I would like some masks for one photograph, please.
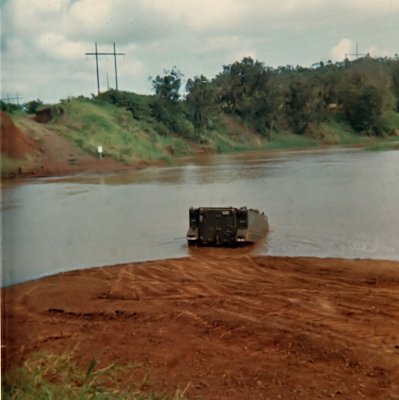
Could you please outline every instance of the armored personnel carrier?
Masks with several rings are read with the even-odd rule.
[[[236,246],[254,243],[261,239],[265,236],[269,229],[267,216],[254,209],[227,207],[203,207],[195,208],[191,207],[189,211],[189,228],[187,234],[187,240],[189,245],[218,246]]]

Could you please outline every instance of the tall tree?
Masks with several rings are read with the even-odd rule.
[[[155,93],[157,97],[169,103],[176,103],[179,99],[179,91],[181,86],[183,74],[181,72],[177,67],[173,67],[170,71],[165,69],[163,76],[157,75],[155,79],[154,78],[152,82]]]
[[[394,93],[395,99],[395,104],[394,108],[398,113],[399,111],[399,60],[397,59],[396,61],[390,60],[389,65],[389,67],[391,72],[392,86],[391,84],[393,95]]]
[[[37,110],[39,107],[43,106],[43,102],[39,99],[36,99],[23,104],[23,106],[27,113],[31,114],[35,114]]]
[[[174,67],[170,70],[165,70],[163,76],[158,75],[152,82],[155,93],[155,98],[151,105],[154,117],[171,131],[182,135],[186,135],[188,130],[187,124],[184,121],[184,116],[182,116],[182,105],[179,101],[180,96],[179,91],[181,86],[183,74],[181,72],[177,67]]]
[[[269,141],[270,141],[279,122],[284,101],[282,86],[275,75],[269,72],[263,75],[263,77],[259,84],[258,88],[255,92],[253,98],[254,117],[253,117],[255,129],[261,134],[266,136]]]
[[[346,116],[353,129],[357,131],[371,135],[378,135],[382,133],[381,126],[381,122],[383,99],[376,87],[372,86],[366,86],[359,91],[353,89],[348,91],[344,99],[344,108]]]
[[[190,111],[196,136],[198,138],[204,128],[208,123],[209,116],[212,109],[214,98],[214,91],[212,85],[205,76],[201,75],[200,77],[196,77],[187,81],[186,88],[187,93],[186,98],[186,102]]]
[[[250,57],[245,57],[240,61],[223,67],[223,72],[216,77],[215,82],[218,87],[219,99],[222,108],[229,112],[239,114],[245,121],[252,112],[252,102],[253,96],[258,87],[261,80],[265,72],[265,68],[262,62],[255,61]]]
[[[320,105],[320,97],[315,93],[314,88],[311,83],[301,78],[298,78],[290,83],[285,105],[286,109],[286,116],[289,126],[295,133],[302,134],[305,132],[311,122],[316,122],[317,112]]]

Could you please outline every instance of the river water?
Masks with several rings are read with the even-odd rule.
[[[115,175],[44,179],[4,184],[2,190],[2,285],[8,285],[63,271],[110,264],[185,256],[189,254],[185,239],[188,223],[188,210],[190,206],[246,206],[259,209],[268,215],[271,230],[266,241],[255,250],[261,254],[299,256],[303,255],[326,257],[399,259],[399,151],[372,152],[361,150],[343,149],[307,152],[261,153],[201,157],[176,167],[148,169]]]

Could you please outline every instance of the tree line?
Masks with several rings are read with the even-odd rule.
[[[140,95],[130,92],[110,90],[93,97],[93,101],[106,101],[128,109],[136,119],[156,120],[161,134],[174,133],[199,139],[204,136],[208,130],[213,128],[221,113],[231,115],[270,140],[274,134],[283,131],[289,131],[301,135],[307,134],[316,135],[321,124],[333,121],[345,124],[360,135],[379,136],[388,135],[399,128],[399,58],[374,58],[368,56],[352,61],[317,63],[308,68],[297,66],[270,67],[259,61],[248,57],[228,65],[224,65],[221,72],[211,79],[202,75],[188,79],[183,89],[183,74],[176,66],[151,79],[154,92],[151,96]],[[39,100],[35,100],[24,105],[26,111],[33,112],[43,103]],[[3,103],[1,109],[7,108]]]
[[[389,118],[392,113],[399,113],[399,60],[389,58],[372,58],[368,56],[354,61],[318,63],[309,68],[288,66],[275,68],[265,66],[262,62],[246,57],[238,62],[223,66],[223,70],[212,81],[201,75],[187,80],[185,96],[181,99],[178,92],[181,88],[182,74],[176,67],[153,80],[157,113],[184,112],[188,113],[197,136],[206,130],[215,113],[223,112],[235,116],[259,133],[270,139],[275,132],[286,130],[299,134],[315,133],[322,122],[339,121],[346,123],[358,134],[381,136],[391,133],[393,127]]]

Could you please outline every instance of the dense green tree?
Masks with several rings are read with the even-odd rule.
[[[215,93],[211,84],[205,76],[201,75],[200,77],[196,77],[187,81],[186,88],[187,93],[186,98],[186,102],[188,106],[196,135],[196,137],[199,137],[203,129],[208,125],[208,121],[214,105],[214,97]]]
[[[35,114],[39,107],[43,106],[43,102],[39,99],[36,99],[23,104],[23,107],[27,113],[31,114]]]
[[[399,111],[399,60],[395,60],[397,61],[390,60],[388,65],[391,73],[391,77],[392,83],[391,89],[395,99],[395,103],[394,108],[398,113]]]
[[[320,106],[320,97],[315,94],[312,85],[302,79],[298,79],[290,82],[289,90],[287,94],[285,107],[286,111],[286,119],[291,129],[296,133],[301,134],[305,133],[308,127],[311,122],[319,122],[317,119],[317,112]]]
[[[180,101],[179,91],[181,87],[183,74],[181,72],[177,67],[173,67],[170,71],[165,69],[163,76],[158,75],[152,82],[155,93],[155,97],[151,104],[153,115],[159,122],[163,124],[172,132],[189,137],[192,130],[192,126],[187,124],[187,117],[185,114],[185,108],[183,102]]]
[[[94,97],[96,101],[105,101],[120,107],[125,108],[132,113],[133,118],[138,119],[146,119],[150,118],[152,114],[151,112],[150,103],[152,99],[152,96],[147,96],[139,95],[135,93],[131,92],[115,90],[114,88],[109,90],[101,93]]]
[[[23,110],[22,109],[22,106],[18,104],[11,103],[0,100],[0,110],[11,114],[12,113]]]
[[[345,113],[348,120],[352,127],[355,131],[371,135],[380,135],[382,132],[382,127],[381,122],[383,99],[376,87],[372,86],[366,86],[359,91],[352,89],[347,92],[344,101]]]
[[[176,103],[179,99],[179,91],[181,86],[182,80],[183,75],[180,70],[175,67],[173,67],[170,71],[165,69],[164,73],[165,75],[161,76],[159,75],[155,77],[152,82],[154,91],[156,96],[161,99],[167,102],[172,103]]]
[[[216,77],[214,81],[218,95],[218,99],[221,109],[226,112],[235,114],[240,117],[242,121],[270,139],[273,132],[282,114],[284,84],[280,76],[271,68],[266,67],[263,63],[254,60],[250,57],[245,57],[240,61],[223,67],[223,72]]]
[[[264,63],[248,57],[228,65],[224,65],[221,72],[211,81],[201,75],[187,80],[185,99],[181,98],[179,93],[182,83],[182,73],[175,67],[151,79],[155,95],[147,96],[145,100],[138,95],[116,92],[107,94],[107,100],[130,110],[135,118],[156,119],[163,132],[173,132],[192,137],[193,132],[198,137],[206,134],[210,122],[217,117],[217,112],[232,114],[247,126],[255,130],[270,139],[276,132],[288,130],[298,134],[319,134],[320,129],[326,126],[320,123],[327,121],[337,121],[351,126],[354,131],[360,134],[379,135],[388,130],[395,131],[398,118],[393,112],[399,112],[399,59],[385,58],[375,59],[367,56],[353,61],[347,59],[341,62],[319,62],[307,67],[289,65],[276,68],[267,67]]]
[[[252,112],[252,102],[254,94],[259,89],[260,81],[264,78],[265,70],[263,63],[254,60],[250,57],[244,57],[241,62],[237,62],[223,67],[223,72],[215,78],[215,82],[217,89],[220,104],[223,110],[232,113],[237,113],[245,120],[249,119]]]
[[[270,141],[276,127],[281,120],[283,106],[284,104],[284,93],[283,86],[276,76],[269,71],[265,71],[259,80],[255,90],[253,92],[251,104],[252,109],[251,122],[252,126],[260,133],[266,136]]]

